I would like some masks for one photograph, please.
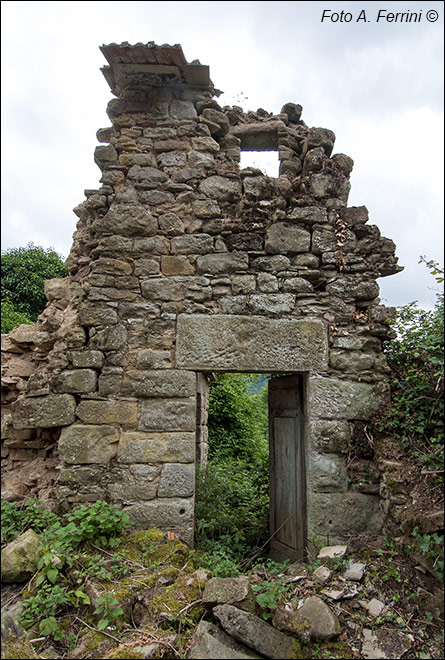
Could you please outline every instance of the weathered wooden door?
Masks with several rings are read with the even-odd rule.
[[[269,450],[270,472],[270,516],[271,556],[278,559],[289,558],[294,561],[304,559],[306,540],[306,495],[303,398],[303,385],[301,376],[273,377],[269,382]]]

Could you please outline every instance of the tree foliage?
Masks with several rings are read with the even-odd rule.
[[[32,321],[24,314],[20,312],[16,311],[13,304],[8,300],[1,300],[1,333],[9,333],[15,328],[23,324],[32,324]]]
[[[210,388],[208,425],[209,431],[209,458],[240,458],[258,463],[267,458],[268,447],[267,434],[267,388],[263,388],[253,393],[249,391],[249,384],[257,382],[260,377],[255,375],[235,374],[226,373],[218,375],[218,379]]]
[[[26,247],[12,248],[2,253],[1,266],[2,294],[2,300],[9,302],[9,312],[23,314],[31,322],[35,321],[46,305],[46,299],[44,291],[44,281],[48,279],[67,276],[67,270],[60,256],[51,248],[45,248],[29,243]]]

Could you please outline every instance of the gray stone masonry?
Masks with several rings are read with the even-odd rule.
[[[48,305],[36,324],[15,329],[4,341],[3,455],[5,487],[11,492],[14,469],[43,456],[58,462],[59,480],[40,474],[47,495],[73,503],[104,498],[124,506],[139,528],[155,526],[174,531],[192,543],[196,462],[203,467],[207,459],[207,415],[209,374],[220,370],[304,375],[308,532],[333,542],[381,524],[379,496],[349,491],[344,456],[357,424],[370,419],[387,399],[387,369],[380,342],[390,334],[386,321],[395,311],[380,305],[377,278],[399,272],[394,244],[369,223],[366,207],[347,207],[352,159],[334,152],[335,134],[329,129],[305,125],[300,104],[286,103],[278,115],[219,105],[207,66],[187,63],[180,47],[111,45],[101,47],[108,64],[102,72],[116,97],[108,104],[109,127],[100,129],[94,159],[101,171],[100,183],[74,211],[79,218],[67,264],[69,277],[47,282]],[[254,168],[240,169],[240,150],[279,150],[280,170],[275,179]]]

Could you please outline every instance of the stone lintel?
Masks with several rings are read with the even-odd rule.
[[[283,371],[292,372],[322,371],[327,369],[328,342],[326,325],[320,320],[286,319],[271,319],[259,316],[217,315],[179,315],[177,325],[177,367],[203,371],[250,371],[254,372]]]
[[[241,150],[247,150],[276,151],[278,148],[278,129],[286,127],[280,119],[266,122],[253,122],[246,124],[242,124],[231,127],[231,133],[241,140]]]

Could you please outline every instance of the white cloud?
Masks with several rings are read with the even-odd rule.
[[[434,297],[428,289],[432,284],[425,267],[417,264],[420,253],[442,262],[443,139],[441,90],[443,37],[441,19],[435,24],[320,24],[321,13],[324,7],[356,12],[357,2],[121,2],[2,2],[3,198],[3,248],[24,245],[30,241],[55,248],[67,257],[77,219],[71,209],[83,200],[83,189],[99,187],[100,172],[93,160],[96,129],[110,124],[104,109],[112,96],[99,69],[106,63],[98,47],[105,42],[181,43],[186,57],[209,65],[214,84],[225,92],[221,102],[278,112],[287,100],[303,104],[303,119],[310,125],[330,127],[337,135],[336,150],[349,154],[355,160],[350,204],[366,205],[383,234],[395,240],[404,273],[382,280],[382,295],[391,304],[403,304],[418,298],[426,307]],[[384,7],[390,11],[406,11],[405,3],[389,1]],[[375,13],[377,2],[363,2],[363,8]],[[443,3],[431,2],[429,7],[443,13]]]

